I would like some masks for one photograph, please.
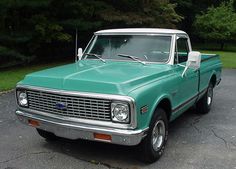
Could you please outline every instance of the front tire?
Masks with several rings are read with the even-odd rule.
[[[208,87],[206,92],[202,98],[198,101],[196,107],[197,105],[196,109],[197,107],[197,113],[203,114],[207,114],[211,109],[213,98],[213,89],[214,87],[212,83],[210,83]]]
[[[141,152],[139,157],[141,161],[148,163],[152,163],[158,160],[162,155],[164,151],[168,136],[168,122],[167,118],[166,113],[162,108],[157,108],[157,109],[151,121],[149,130],[148,131],[147,135],[142,141],[139,148],[140,148]]]

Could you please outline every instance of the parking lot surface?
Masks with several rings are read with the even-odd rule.
[[[135,147],[127,147],[88,141],[79,140],[73,141],[62,139],[55,142],[47,142],[36,133],[35,129],[24,125],[19,122],[14,114],[16,107],[15,103],[14,92],[3,94],[0,95],[0,169],[42,169],[46,168],[65,169],[84,168],[89,169],[112,168],[117,169],[121,168],[140,169],[138,168],[157,169],[236,169],[236,70],[223,70],[222,81],[219,86],[215,89],[213,105],[211,112],[206,115],[197,115],[194,110],[190,110],[174,121],[170,126],[169,138],[165,152],[161,159],[157,162],[153,164],[145,164],[138,161],[136,157],[137,153]]]

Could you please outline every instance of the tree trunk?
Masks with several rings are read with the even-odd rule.
[[[220,42],[220,50],[223,50],[224,46],[224,42]]]

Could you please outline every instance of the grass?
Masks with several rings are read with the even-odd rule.
[[[14,88],[17,82],[23,79],[26,74],[36,71],[48,68],[53,67],[67,63],[65,62],[57,62],[59,63],[54,63],[42,64],[26,66],[25,67],[21,66],[4,70],[0,70],[0,92],[3,91],[9,90]],[[236,68],[236,52],[222,51],[217,51],[201,50],[201,52],[205,53],[209,53],[218,54],[222,57],[220,57],[223,63],[223,67],[226,68]]]
[[[204,53],[219,54],[220,56],[221,61],[222,61],[224,69],[225,68],[236,68],[236,52],[220,51],[211,51],[205,50],[200,52]]]
[[[57,62],[55,63],[40,64],[25,66],[20,66],[12,68],[10,68],[6,70],[0,70],[0,92],[2,91],[6,91],[14,88],[17,82],[18,82],[23,79],[26,74],[37,71],[42,70],[44,69],[53,67],[67,63],[69,62]]]

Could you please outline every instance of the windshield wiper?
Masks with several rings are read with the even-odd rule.
[[[117,54],[118,56],[123,57],[130,58],[144,65],[147,64],[145,62],[140,60],[138,57],[130,55],[124,54]]]
[[[91,53],[85,53],[85,55],[94,56],[96,57],[103,62],[106,63],[106,61],[100,57],[102,56],[97,54]]]

